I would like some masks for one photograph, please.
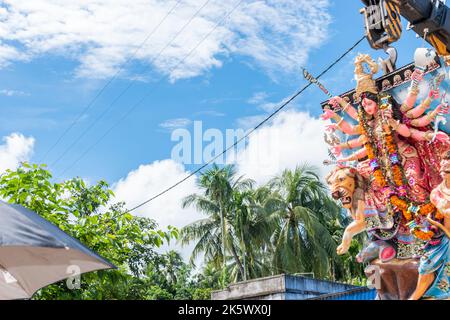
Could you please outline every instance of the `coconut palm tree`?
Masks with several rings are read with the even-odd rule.
[[[184,199],[182,204],[183,208],[194,206],[200,212],[204,213],[207,217],[190,224],[185,227],[181,230],[181,244],[187,244],[192,241],[197,241],[191,257],[191,263],[201,253],[205,253],[205,261],[213,261],[214,265],[226,272],[226,268],[227,254],[230,254],[239,269],[240,274],[243,276],[244,270],[242,263],[238,255],[236,236],[231,224],[230,223],[234,209],[234,192],[239,191],[250,190],[253,185],[253,181],[242,177],[237,177],[234,165],[228,165],[221,168],[214,164],[212,168],[201,174],[197,182],[198,187],[202,190],[202,194],[193,194],[188,196]]]
[[[337,259],[336,250],[337,244],[327,228],[327,221],[335,219],[340,213],[339,209],[329,197],[325,187],[313,167],[303,166],[292,170],[285,170],[280,176],[273,178],[268,184],[268,188],[273,191],[266,200],[273,209],[272,218],[275,222],[276,227],[272,235],[273,253],[273,263],[276,273],[299,273],[312,272],[319,277],[329,276],[330,264],[329,258]]]
[[[198,186],[203,192],[186,197],[183,202],[183,207],[193,206],[207,216],[181,229],[181,243],[185,244],[196,241],[191,258],[191,263],[202,253],[207,264],[223,272],[222,285],[227,281],[236,281],[283,273],[300,273],[313,272],[316,277],[336,279],[349,278],[343,274],[346,265],[353,263],[336,255],[336,247],[340,240],[339,234],[345,223],[341,210],[328,195],[326,188],[313,168],[306,166],[298,167],[294,170],[287,170],[264,186],[253,190],[253,181],[237,177],[233,166],[218,167],[214,166],[199,177]]]
[[[270,212],[265,209],[258,200],[258,190],[246,190],[244,191],[235,191],[233,195],[233,200],[234,208],[231,222],[237,243],[236,245],[239,249],[239,255],[242,262],[243,269],[242,280],[260,277],[266,275],[268,269],[263,262],[263,248],[267,246],[270,242],[270,238],[274,226],[269,222]],[[237,275],[234,271],[235,276],[233,278],[237,279]]]

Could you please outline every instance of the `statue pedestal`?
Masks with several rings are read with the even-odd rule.
[[[376,287],[379,300],[406,300],[414,291],[417,284],[419,259],[408,259],[402,260],[398,259],[394,259],[388,262],[383,263],[378,258],[369,265],[365,272],[367,277],[371,280],[372,284]],[[379,274],[379,281],[377,281],[377,274]]]

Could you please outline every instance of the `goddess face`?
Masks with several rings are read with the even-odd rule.
[[[366,113],[370,115],[374,115],[377,111],[377,107],[378,107],[376,102],[368,98],[364,98],[362,101],[362,105]]]

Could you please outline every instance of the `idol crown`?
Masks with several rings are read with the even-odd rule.
[[[355,79],[357,83],[355,91],[357,100],[358,100],[363,92],[369,92],[374,94],[378,94],[378,91],[375,80],[373,80],[373,75],[378,72],[378,64],[367,54],[358,54],[355,60]],[[366,73],[364,70],[364,63],[368,64],[371,73]]]

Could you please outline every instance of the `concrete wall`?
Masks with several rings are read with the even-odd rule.
[[[284,296],[285,290],[285,275],[278,275],[276,276],[257,279],[231,284],[227,289],[219,291],[212,291],[212,300],[222,300],[245,299],[266,299],[270,300],[273,299],[279,300]]]
[[[357,288],[356,286],[315,279],[301,276],[285,275],[279,275],[270,277],[251,280],[230,285],[227,289],[212,292],[212,300],[243,300],[247,299],[264,300],[300,300],[312,298],[322,295],[346,291]]]

